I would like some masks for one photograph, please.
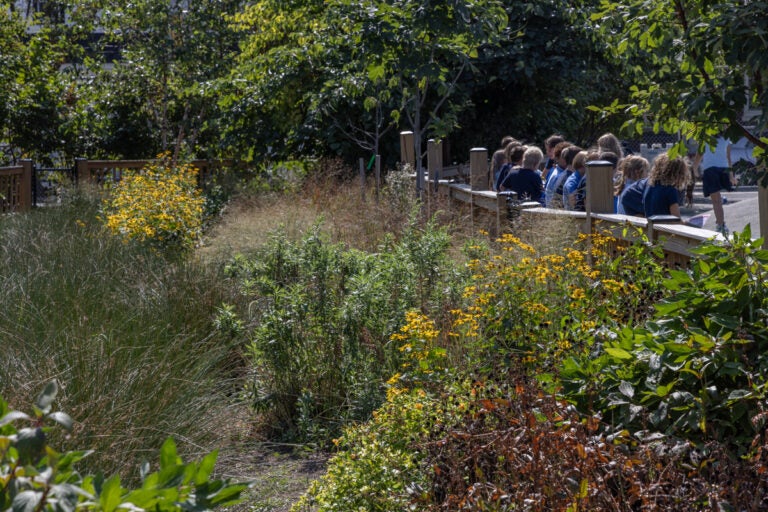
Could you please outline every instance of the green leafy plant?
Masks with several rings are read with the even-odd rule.
[[[706,244],[694,250],[697,256],[689,270],[671,270],[665,284],[672,294],[655,305],[655,316],[642,327],[626,327],[618,331],[616,340],[608,341],[589,357],[574,357],[566,361],[561,375],[564,394],[585,410],[600,411],[617,427],[632,431],[649,430],[698,441],[715,440],[730,443],[740,452],[748,451],[755,434],[761,434],[766,410],[768,329],[768,252],[760,248],[761,240],[753,241],[749,228],[742,233],[733,235],[729,245]]]
[[[200,461],[185,464],[177,454],[175,442],[169,437],[161,448],[159,469],[151,474],[148,462],[143,466],[141,487],[134,489],[123,488],[118,475],[107,478],[99,474],[83,476],[76,470],[77,462],[89,455],[90,451],[58,452],[47,442],[52,423],[71,431],[74,422],[66,413],[52,410],[59,388],[54,380],[46,385],[33,407],[33,415],[9,409],[7,403],[0,397],[0,509],[24,512],[89,510],[93,511],[110,512],[120,509],[165,511],[203,511],[236,504],[248,484],[211,479],[218,452],[212,452]],[[15,425],[22,422],[29,424],[18,429]]]
[[[252,257],[239,256],[227,268],[228,274],[236,280],[254,306],[244,315],[254,327],[250,346],[255,376],[253,394],[257,408],[272,415],[272,425],[284,436],[322,441],[338,434],[340,426],[347,421],[366,419],[383,399],[382,381],[397,371],[407,355],[389,339],[405,321],[405,312],[415,308],[439,311],[458,298],[455,276],[444,258],[449,244],[447,232],[431,224],[421,229],[414,221],[400,241],[388,239],[374,255],[330,243],[317,226],[300,241],[290,241],[283,232],[276,232],[266,246]]]

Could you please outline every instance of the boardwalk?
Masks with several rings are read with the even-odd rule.
[[[752,237],[760,236],[758,196],[758,190],[756,186],[737,187],[733,192],[723,193],[728,200],[724,207],[726,224],[732,232],[742,231],[747,224],[751,224]],[[692,207],[681,208],[681,213],[684,219],[699,214],[709,215],[702,227],[711,230],[715,230],[715,220],[710,199],[702,197],[701,184],[697,184],[694,194],[694,203]]]

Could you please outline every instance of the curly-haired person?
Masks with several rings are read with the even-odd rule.
[[[688,182],[689,176],[688,168],[684,159],[679,157],[672,159],[665,153],[656,157],[653,164],[643,196],[643,204],[645,216],[650,217],[656,215],[672,215],[680,218],[680,191],[684,189]]]

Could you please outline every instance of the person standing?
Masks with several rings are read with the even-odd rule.
[[[703,152],[701,165],[704,170],[702,175],[703,195],[711,198],[716,225],[716,231],[728,235],[728,229],[725,223],[722,191],[732,191],[735,180],[731,169],[730,152],[731,142],[722,136],[717,139],[716,145],[709,151]]]
[[[647,178],[650,168],[649,162],[644,157],[637,155],[631,155],[624,158],[619,164],[617,176],[618,178],[614,191],[615,197],[618,197],[617,206],[617,213],[625,215],[643,215],[642,200],[642,195],[644,191],[644,185],[639,185],[633,188],[633,184],[643,179]]]

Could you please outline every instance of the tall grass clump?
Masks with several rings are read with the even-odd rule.
[[[27,404],[44,383],[54,379],[60,383],[59,405],[77,419],[71,442],[79,448],[95,448],[97,452],[83,462],[103,470],[133,476],[147,450],[157,450],[169,435],[176,438],[185,452],[203,450],[222,437],[226,423],[232,423],[225,395],[232,390],[225,377],[233,359],[233,336],[216,331],[213,321],[222,302],[232,302],[218,272],[190,261],[168,261],[161,254],[142,244],[128,244],[106,232],[99,217],[100,198],[84,193],[63,206],[0,218],[0,287],[0,394],[12,404]]]
[[[388,238],[375,253],[368,253],[330,242],[318,224],[300,240],[290,240],[280,231],[273,233],[268,244],[256,253],[235,258],[228,268],[229,275],[238,282],[251,303],[247,319],[253,326],[251,352],[254,371],[253,396],[256,407],[266,413],[274,433],[286,438],[325,442],[338,433],[340,426],[349,421],[366,419],[385,397],[383,383],[402,365],[404,354],[389,338],[404,322],[406,312],[414,308],[438,313],[449,309],[460,296],[459,277],[445,257],[449,242],[446,230],[429,223],[423,227],[414,219],[401,239]]]

